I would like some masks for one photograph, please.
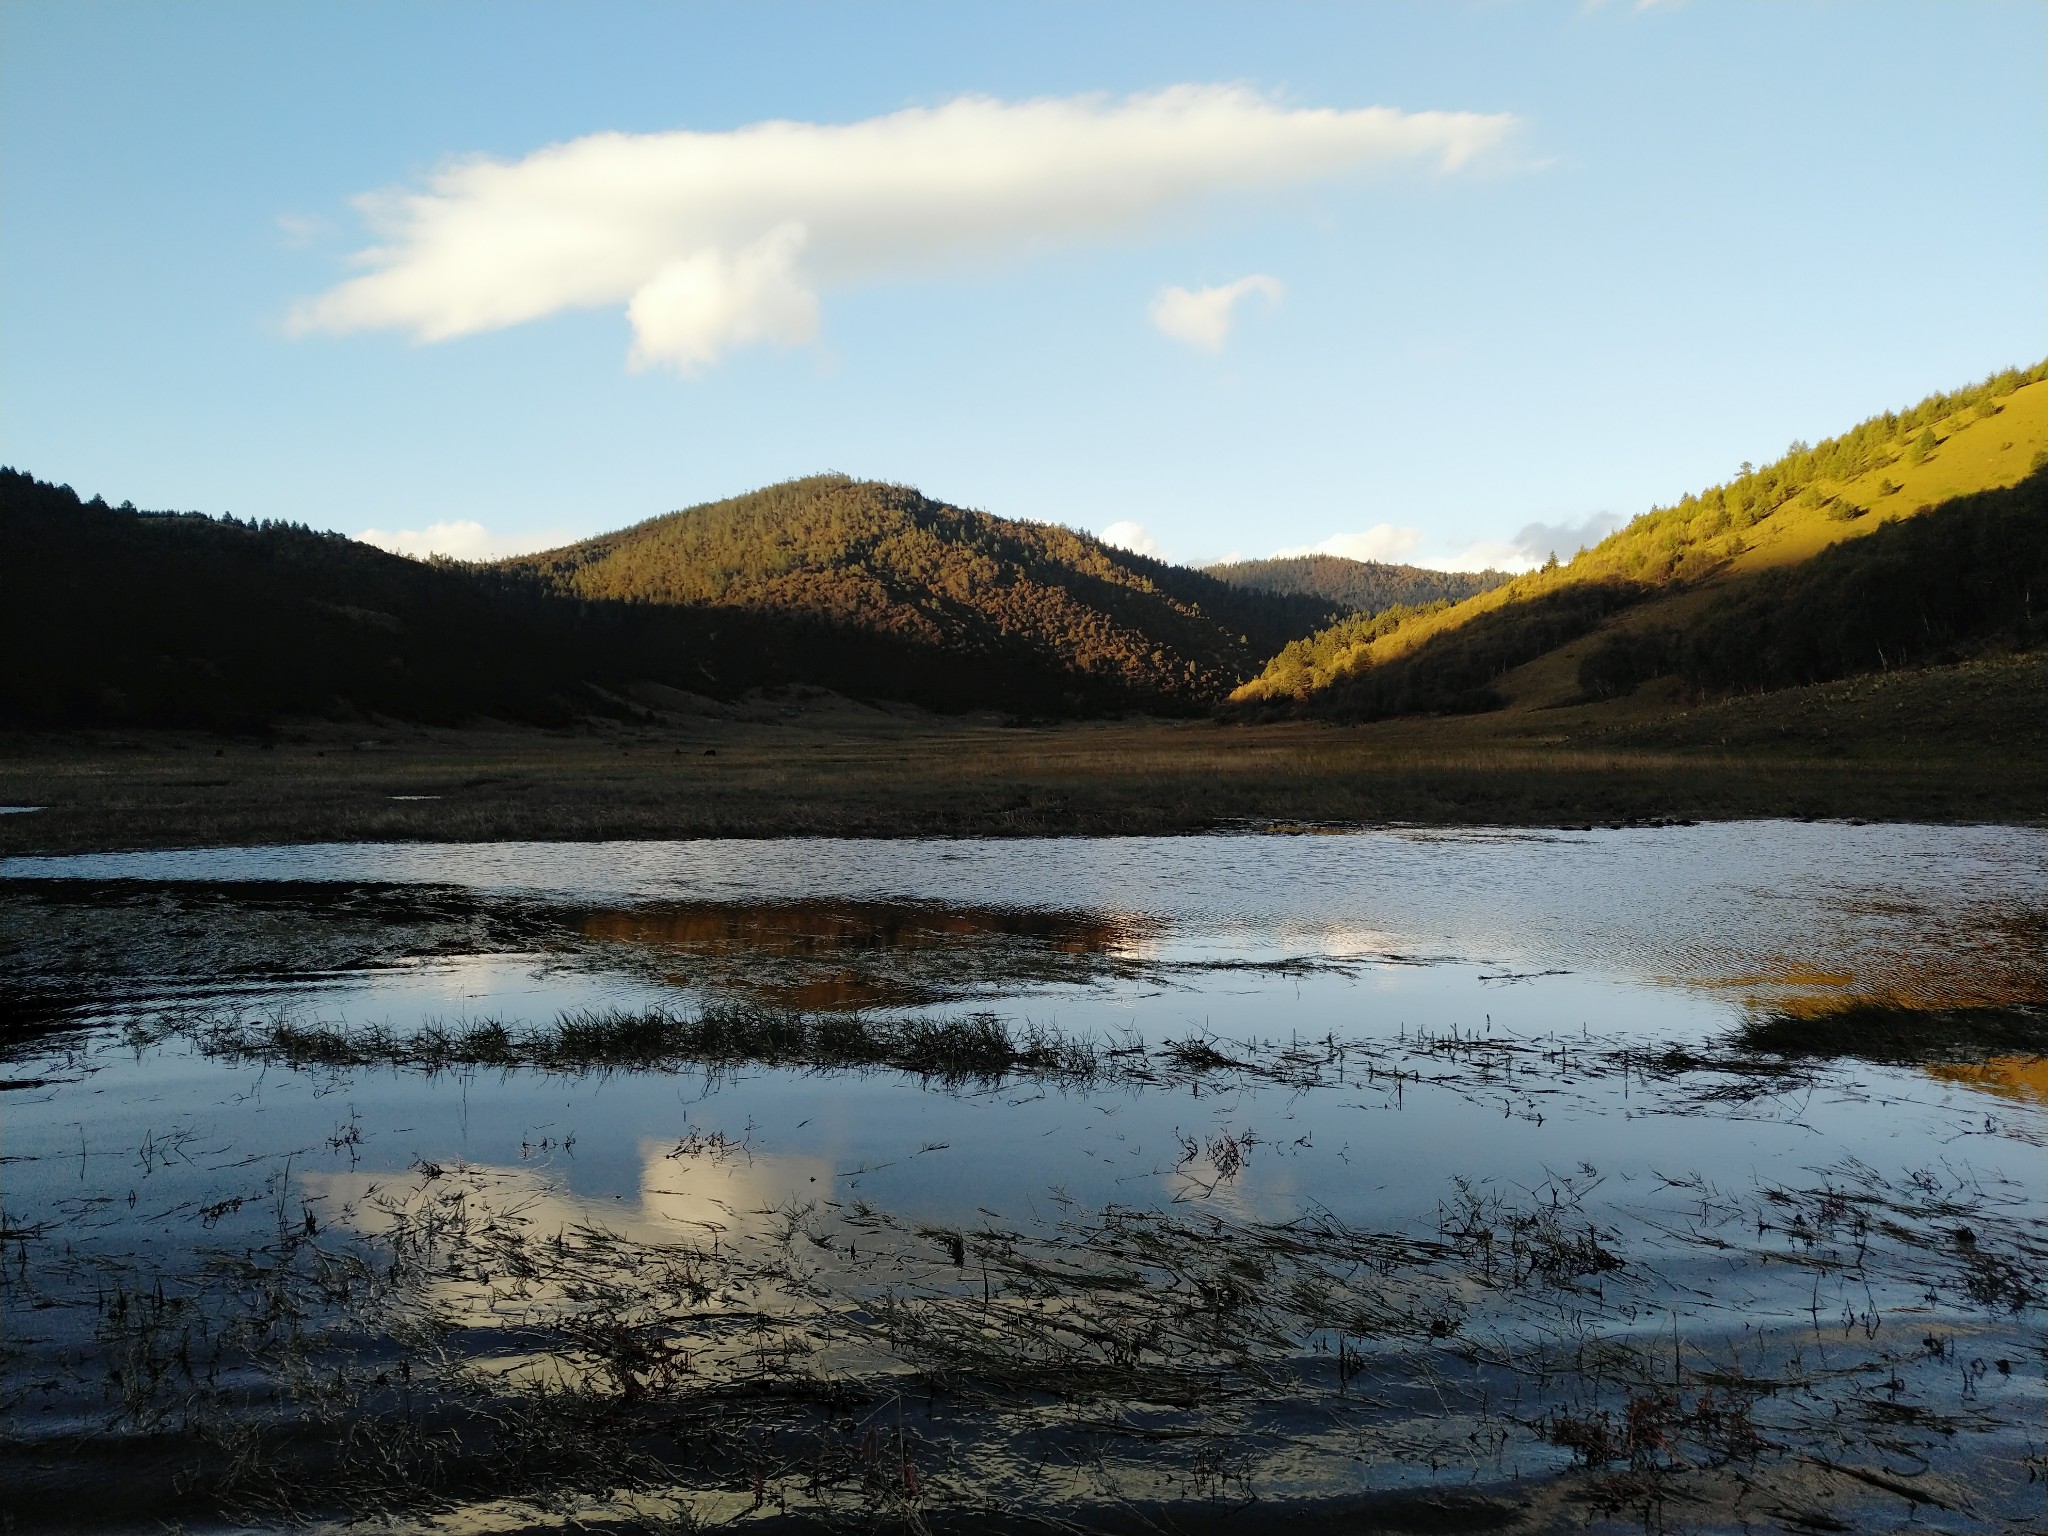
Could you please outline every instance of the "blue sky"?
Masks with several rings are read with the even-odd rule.
[[[537,547],[823,468],[906,482],[949,501],[1151,541],[1177,560],[1315,547],[1441,563],[1517,559],[1920,395],[2048,354],[2048,8],[2037,0],[1862,3],[1052,5],[218,4],[10,0],[0,8],[0,460],[111,500],[294,520],[467,554]]]

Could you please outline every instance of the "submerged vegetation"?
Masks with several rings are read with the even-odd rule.
[[[1402,1028],[1394,1037],[1235,1039],[1195,1033],[1150,1046],[1136,1034],[1103,1039],[984,1012],[953,1016],[810,1013],[725,1000],[692,1010],[615,1008],[568,1011],[547,1025],[510,1025],[498,1019],[432,1020],[412,1029],[321,1022],[283,1011],[265,1019],[203,1008],[126,1028],[126,1040],[137,1050],[180,1037],[210,1058],[304,1069],[391,1069],[437,1074],[481,1069],[579,1074],[595,1071],[720,1074],[745,1069],[795,1069],[812,1072],[893,1071],[938,1085],[989,1086],[1015,1079],[1075,1088],[1280,1086],[1299,1092],[1337,1087],[1395,1104],[1420,1085],[1499,1108],[1503,1118],[1540,1122],[1564,1104],[1629,1082],[1675,1111],[1776,1098],[1814,1085],[1817,1064],[1848,1058],[1899,1064],[1967,1064],[1997,1053],[2048,1054],[2048,1014],[2035,1005],[1922,1008],[1866,999],[1814,1010],[1759,1009],[1723,1041],[1659,1045],[1618,1037]]]

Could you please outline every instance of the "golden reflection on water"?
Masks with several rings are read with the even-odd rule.
[[[1080,979],[1106,965],[1141,958],[1156,944],[1156,923],[1119,914],[897,901],[814,900],[789,902],[675,903],[583,911],[574,924],[586,941],[639,949],[671,984],[709,984],[792,1009],[823,1012],[912,1007],[969,994],[994,983]]]
[[[995,907],[955,907],[913,902],[813,902],[783,903],[694,903],[593,911],[583,914],[580,927],[586,939],[660,945],[701,953],[794,956],[957,947],[962,941],[1020,939],[1041,950],[1068,955],[1123,955],[1144,940],[1146,924],[1113,914],[1090,914]]]
[[[1817,1018],[1850,1008],[1867,1006],[1907,1010],[2039,1006],[2048,992],[2040,961],[2015,956],[2010,963],[1989,966],[1942,955],[1893,954],[1881,957],[1855,957],[1864,963],[1850,968],[1790,960],[1771,960],[1739,974],[1665,977],[1666,983],[1738,992],[1748,1010],[1776,1012],[1800,1018]]]
[[[2048,1105],[2048,1057],[2013,1055],[1994,1057],[1982,1062],[1928,1065],[1924,1070],[1938,1081],[1967,1087],[2019,1102]]]

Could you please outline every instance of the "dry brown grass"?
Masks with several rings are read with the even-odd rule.
[[[445,840],[1178,833],[1238,823],[1574,824],[1652,818],[1859,816],[1874,819],[2037,820],[2048,803],[2048,770],[2028,741],[1963,730],[1946,740],[1899,728],[1932,684],[1890,706],[1838,712],[1818,731],[1806,713],[1775,726],[1771,698],[1736,706],[1746,724],[1647,740],[1630,713],[1589,707],[1338,727],[1303,721],[1250,727],[1143,719],[1012,728],[988,718],[943,719],[865,709],[832,699],[716,717],[671,715],[563,734],[498,726],[459,730],[317,723],[281,732],[269,743],[185,733],[0,737],[0,804],[47,807],[0,818],[0,853],[319,840]]]

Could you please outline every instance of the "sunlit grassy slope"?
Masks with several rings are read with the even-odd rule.
[[[1294,707],[1350,718],[1560,703],[1583,695],[1582,663],[1614,634],[1681,634],[1720,599],[1829,550],[1963,498],[2016,485],[2048,460],[2048,362],[1871,419],[1839,437],[1811,447],[1796,443],[1780,461],[1647,514],[1568,563],[1527,573],[1465,601],[1350,620],[1287,647],[1232,698],[1241,705]]]

